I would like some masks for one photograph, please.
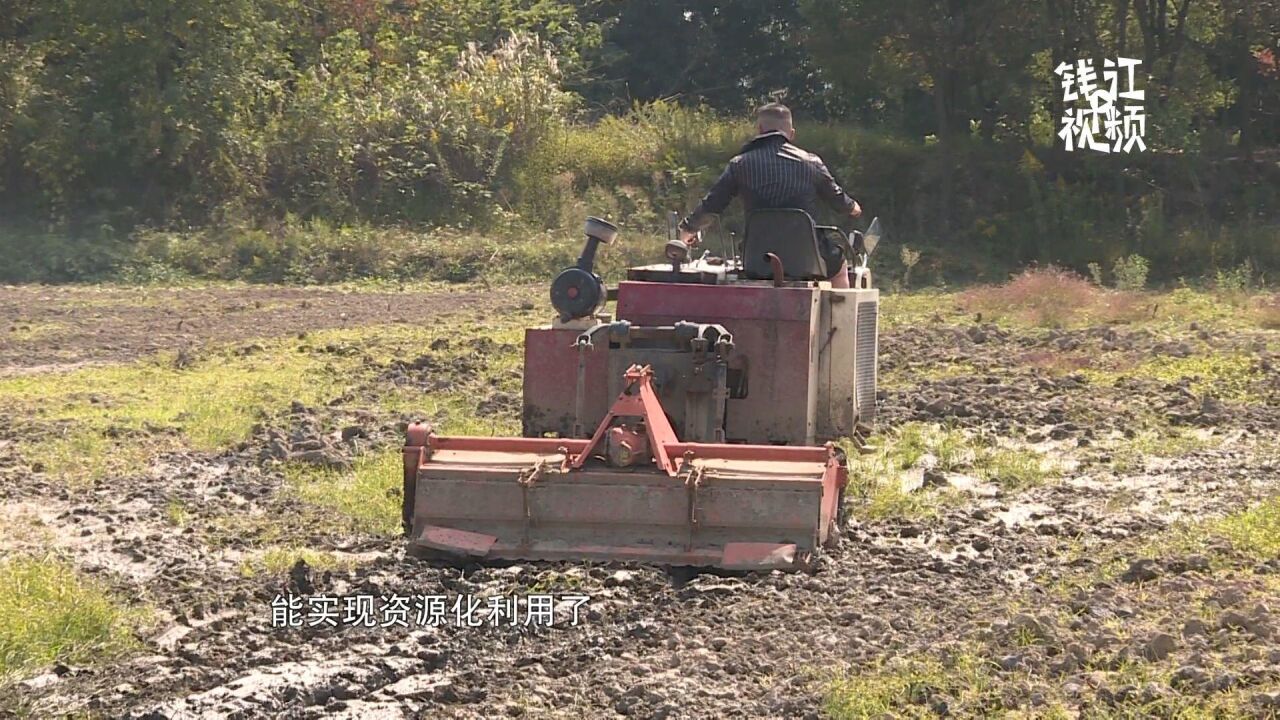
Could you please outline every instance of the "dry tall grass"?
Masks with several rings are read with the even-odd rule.
[[[1265,329],[1280,330],[1280,293],[1276,293],[1268,297],[1260,298],[1255,308],[1255,313],[1259,325]]]
[[[960,305],[970,312],[979,313],[987,320],[1014,319],[1044,327],[1055,327],[1068,325],[1099,304],[1103,291],[1083,278],[1071,272],[1050,266],[1046,268],[1027,269],[1002,286],[976,288],[963,292],[958,298]]]
[[[1004,285],[973,288],[960,294],[956,300],[963,309],[990,321],[1013,321],[1040,327],[1060,327],[1077,326],[1100,322],[1127,324],[1153,319],[1158,306],[1151,294],[1139,291],[1107,290],[1070,271],[1051,266],[1025,270]]]

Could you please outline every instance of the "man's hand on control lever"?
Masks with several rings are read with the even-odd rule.
[[[683,263],[689,259],[691,250],[699,244],[700,240],[699,234],[680,228],[677,233],[676,239],[667,241],[665,252],[667,259],[677,263]]]

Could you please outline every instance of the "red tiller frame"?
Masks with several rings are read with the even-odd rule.
[[[634,365],[625,373],[626,385],[590,439],[461,437],[434,435],[425,424],[410,425],[404,453],[405,492],[404,521],[407,529],[416,534],[413,545],[468,556],[525,559],[591,559],[653,561],[668,564],[713,565],[728,569],[794,568],[804,566],[817,544],[828,541],[848,475],[836,446],[785,446],[679,442],[652,386],[653,369]],[[656,472],[587,464],[593,457],[608,455],[601,443],[619,418],[634,418],[633,429],[643,424]],[[680,532],[669,521],[655,520],[641,511],[634,521],[617,512],[619,502],[657,503],[671,509],[673,489],[687,496],[687,514]],[[558,498],[551,525],[567,523],[577,539],[530,535],[546,518],[534,510],[534,484]],[[657,545],[637,545],[636,541],[610,537],[616,523],[646,525],[656,522],[666,540]],[[456,456],[433,463],[435,453],[529,456],[527,467],[522,459],[486,467],[486,459],[458,466]],[[805,478],[762,468],[759,477],[749,469],[753,462],[808,464],[821,472]],[[445,513],[433,516],[434,504],[423,505],[418,490],[420,473],[434,488],[451,487],[442,497]],[[812,526],[775,524],[796,522],[796,498],[813,492]],[[725,476],[705,464],[708,460],[742,464]],[[654,494],[623,501],[618,497],[641,487]],[[711,538],[698,542],[709,519]],[[520,486],[515,496],[502,488]],[[711,505],[704,507],[703,494],[708,492]],[[741,527],[740,535],[725,528]]]
[[[823,446],[786,446],[680,442],[671,426],[652,386],[652,368],[633,366],[625,375],[628,383],[590,439],[486,437],[470,436],[438,436],[424,423],[416,423],[408,427],[408,441],[404,449],[405,473],[415,473],[437,451],[470,451],[545,454],[564,454],[564,469],[582,469],[617,417],[643,418],[655,464],[670,476],[677,476],[686,462],[695,458],[743,461],[782,462],[835,462],[841,470],[839,487],[843,488],[847,481],[847,472],[839,465],[834,443],[828,443]]]

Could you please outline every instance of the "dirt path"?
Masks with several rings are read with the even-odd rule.
[[[928,516],[875,518],[854,512],[843,544],[812,573],[689,577],[643,566],[566,564],[453,567],[405,559],[401,541],[318,531],[311,510],[284,491],[284,478],[263,455],[272,438],[354,421],[374,446],[395,447],[399,417],[355,414],[350,394],[320,408],[297,408],[275,436],[268,427],[241,448],[220,454],[172,453],[141,476],[73,493],[33,472],[13,473],[4,485],[2,522],[33,526],[10,550],[50,545],[72,555],[80,567],[159,609],[143,652],[109,668],[64,668],[26,680],[15,689],[28,708],[131,717],[465,717],[817,717],[832,678],[873,670],[891,658],[947,658],[966,651],[982,658],[993,685],[977,695],[927,687],[916,709],[925,714],[984,716],[1015,709],[1034,714],[1057,701],[1074,713],[1106,715],[1108,708],[1176,708],[1245,687],[1243,714],[1265,716],[1280,666],[1279,568],[1217,546],[1212,566],[1196,549],[1142,545],[1181,521],[1217,517],[1239,510],[1280,488],[1280,460],[1257,449],[1278,442],[1280,377],[1265,357],[1270,337],[1241,332],[1210,339],[1178,338],[1198,354],[1253,352],[1263,364],[1242,400],[1221,407],[1180,383],[1126,377],[1109,383],[1046,370],[1044,356],[1117,352],[1146,358],[1167,351],[1168,336],[1106,328],[1051,332],[933,324],[889,328],[883,332],[882,432],[913,422],[941,422],[1037,447],[1063,464],[1062,476],[1028,488],[953,492]],[[0,346],[8,366],[129,359],[155,350],[316,327],[411,319],[464,302],[503,302],[474,295],[344,294],[276,289],[161,293],[162,306],[99,305],[92,320],[68,311],[80,291],[21,289],[0,292],[0,309],[11,322],[64,322],[68,332]],[[577,626],[491,625],[483,608],[479,625],[273,629],[270,605],[289,592],[305,595],[505,598],[551,593],[562,613],[566,595],[590,595]],[[354,567],[321,571],[303,566],[265,577],[240,572],[257,539],[226,523],[228,507],[240,518],[279,518],[273,543],[327,550]],[[1206,441],[1192,448],[1118,465],[1116,450],[1153,411]],[[189,510],[181,524],[167,517],[175,502]],[[158,322],[173,325],[165,334],[147,329]]]

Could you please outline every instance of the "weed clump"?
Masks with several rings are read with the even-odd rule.
[[[986,437],[967,433],[960,429],[912,421],[899,427],[887,436],[885,444],[873,454],[853,456],[850,468],[851,492],[863,502],[857,509],[858,514],[869,519],[936,517],[940,506],[954,497],[953,493],[931,493],[921,487],[930,472],[937,482],[937,474],[969,474],[982,481],[993,483],[1005,492],[1015,492],[1039,485],[1058,473],[1058,468],[1033,449],[998,446]],[[915,474],[914,489],[910,479]]]
[[[1100,287],[1104,285],[1103,281],[1102,268],[1100,264],[1096,262],[1088,262],[1087,267],[1091,278],[1094,283]]]
[[[1265,329],[1274,330],[1280,330],[1280,294],[1275,294],[1268,297],[1260,299],[1256,305],[1255,312],[1259,326]]]
[[[967,310],[994,320],[1011,318],[1040,327],[1063,327],[1096,306],[1102,293],[1088,281],[1072,272],[1051,266],[1046,268],[1029,269],[1016,276],[1009,282],[1001,286],[977,288],[962,293],[959,298],[960,304]]]
[[[981,471],[983,476],[1006,489],[1015,491],[1040,485],[1049,473],[1046,469],[1043,458],[1037,453],[1023,449],[1007,448],[996,448],[984,454]]]
[[[921,258],[921,254],[919,250],[914,250],[905,245],[900,248],[900,258],[905,270],[902,279],[902,285],[905,289],[910,287],[910,276],[913,269],[919,262]]]
[[[983,715],[984,709],[996,707],[996,671],[991,661],[974,652],[964,652],[943,661],[929,657],[911,656],[893,661],[857,674],[846,675],[832,682],[827,691],[824,710],[829,717],[839,720],[886,717],[923,718],[939,716],[949,706],[963,707]]]

